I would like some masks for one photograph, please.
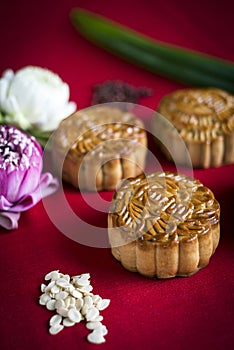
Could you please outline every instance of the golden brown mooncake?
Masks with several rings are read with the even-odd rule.
[[[144,174],[125,180],[113,196],[108,217],[109,239],[113,256],[128,270],[139,273],[148,277],[169,278],[177,276],[189,276],[208,264],[218,245],[220,234],[220,207],[211,190],[206,187],[199,181],[187,176],[168,172],[157,172],[149,174]]]
[[[158,112],[164,117],[174,126],[185,143],[192,161],[192,166],[201,168],[216,167],[230,163],[234,163],[234,96],[222,90],[213,88],[195,88],[191,89],[184,89],[176,91],[163,97],[159,103]],[[177,150],[173,155],[173,161],[178,165],[186,161],[178,141],[178,135],[176,135],[172,128],[163,124],[157,123],[157,119],[155,116],[152,123],[153,130],[162,134],[166,144],[169,148]],[[171,157],[165,147],[161,147],[163,151],[169,159]]]
[[[52,157],[58,169],[62,169],[62,179],[70,183],[81,190],[93,191],[98,190],[108,190],[115,189],[118,182],[124,178],[141,174],[144,168],[147,148],[147,137],[144,128],[143,122],[132,113],[124,111],[116,107],[109,106],[105,105],[97,105],[87,109],[79,111],[70,116],[61,122],[53,137],[52,144]]]

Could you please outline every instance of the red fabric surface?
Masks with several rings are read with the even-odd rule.
[[[54,337],[48,334],[48,321],[52,313],[37,304],[43,277],[50,270],[56,269],[72,275],[90,271],[95,293],[112,300],[109,308],[102,312],[109,332],[105,344],[99,346],[104,349],[182,349],[231,349],[233,345],[233,291],[234,283],[233,252],[234,244],[232,220],[234,200],[234,164],[215,169],[195,170],[193,175],[213,190],[221,205],[221,242],[208,267],[188,278],[176,278],[169,280],[151,280],[127,271],[113,258],[109,249],[91,247],[79,244],[62,234],[51,222],[42,202],[21,216],[19,229],[12,232],[0,231],[0,349],[91,349],[95,346],[85,340],[88,333],[83,323],[64,330]],[[159,40],[198,50],[234,61],[233,39],[233,3],[228,0],[220,2],[207,1],[199,2],[166,0],[150,1],[119,0],[114,2],[102,0],[30,1],[1,1],[0,10],[0,45],[1,49],[0,72],[10,67],[15,70],[27,65],[36,65],[49,68],[60,75],[71,87],[71,99],[77,102],[79,109],[90,105],[92,86],[108,79],[120,79],[137,86],[147,86],[153,90],[153,96],[142,100],[142,104],[154,109],[163,95],[183,86],[178,83],[159,77],[127,63],[92,45],[78,34],[69,22],[69,12],[72,7],[79,6],[101,14]],[[106,227],[106,211],[113,192],[101,192],[101,212],[93,209],[83,202],[80,194],[69,186],[64,186],[66,198],[77,215],[93,226]],[[50,200],[57,205],[59,213],[59,203],[55,194]],[[160,158],[166,168],[172,167]],[[151,150],[155,151],[155,145],[150,141]],[[98,207],[98,199],[94,197],[94,201]],[[89,230],[82,229],[85,236]],[[148,168],[152,170],[152,164],[147,164]]]

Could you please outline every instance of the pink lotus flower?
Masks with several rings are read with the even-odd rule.
[[[4,126],[6,125],[0,127],[0,225],[7,229],[18,228],[18,221],[21,212],[26,211],[40,201],[40,199],[54,192],[58,187],[58,181],[49,173],[41,174],[43,165],[42,156],[42,150],[36,139],[25,134],[19,130],[11,126]]]

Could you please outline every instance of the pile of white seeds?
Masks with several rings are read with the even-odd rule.
[[[43,293],[40,297],[39,304],[44,306],[49,310],[56,311],[56,314],[52,316],[49,322],[50,327],[49,330],[50,334],[54,335],[60,332],[65,327],[73,326],[83,320],[86,321],[86,328],[91,331],[87,337],[87,340],[92,343],[99,344],[105,342],[104,336],[108,333],[106,326],[102,324],[103,316],[99,315],[101,311],[108,307],[110,303],[110,299],[103,299],[98,295],[92,293],[93,288],[90,283],[90,274],[87,273],[71,277],[67,274],[63,274],[58,270],[48,272],[44,278],[49,284],[41,284],[41,292]]]

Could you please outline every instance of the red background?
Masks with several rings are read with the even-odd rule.
[[[194,171],[194,176],[213,190],[221,205],[222,212],[221,225],[221,242],[208,267],[191,277],[166,280],[151,280],[127,271],[112,257],[109,249],[93,248],[75,242],[64,235],[50,221],[42,202],[21,216],[19,230],[8,232],[1,229],[0,242],[0,349],[91,349],[95,346],[85,340],[88,333],[83,323],[64,330],[56,336],[48,335],[48,321],[52,313],[37,304],[44,274],[51,270],[58,269],[71,275],[90,271],[95,293],[112,300],[109,308],[102,313],[109,332],[105,344],[99,346],[104,349],[138,349],[142,348],[149,349],[231,349],[233,345],[233,284],[234,280],[233,257],[233,226],[234,164],[214,169]],[[92,45],[76,32],[69,21],[69,12],[72,7],[79,6],[103,15],[159,40],[193,49],[234,61],[233,38],[233,2],[226,0],[220,2],[208,1],[199,2],[181,0],[135,1],[131,0],[107,1],[103,0],[29,1],[2,0],[0,7],[0,73],[7,68],[18,69],[27,65],[36,65],[48,68],[59,74],[70,86],[72,99],[81,109],[90,105],[92,86],[108,79],[120,79],[136,86],[147,86],[153,90],[153,96],[142,99],[141,104],[154,109],[163,95],[184,86],[167,79],[161,78],[123,61]],[[69,202],[77,214],[93,225],[106,226],[106,213],[95,212],[81,201],[80,193],[65,185],[65,192]],[[100,194],[106,200],[111,200],[112,191]],[[150,143],[151,150],[155,150],[155,145]],[[171,167],[165,162],[166,167]]]

